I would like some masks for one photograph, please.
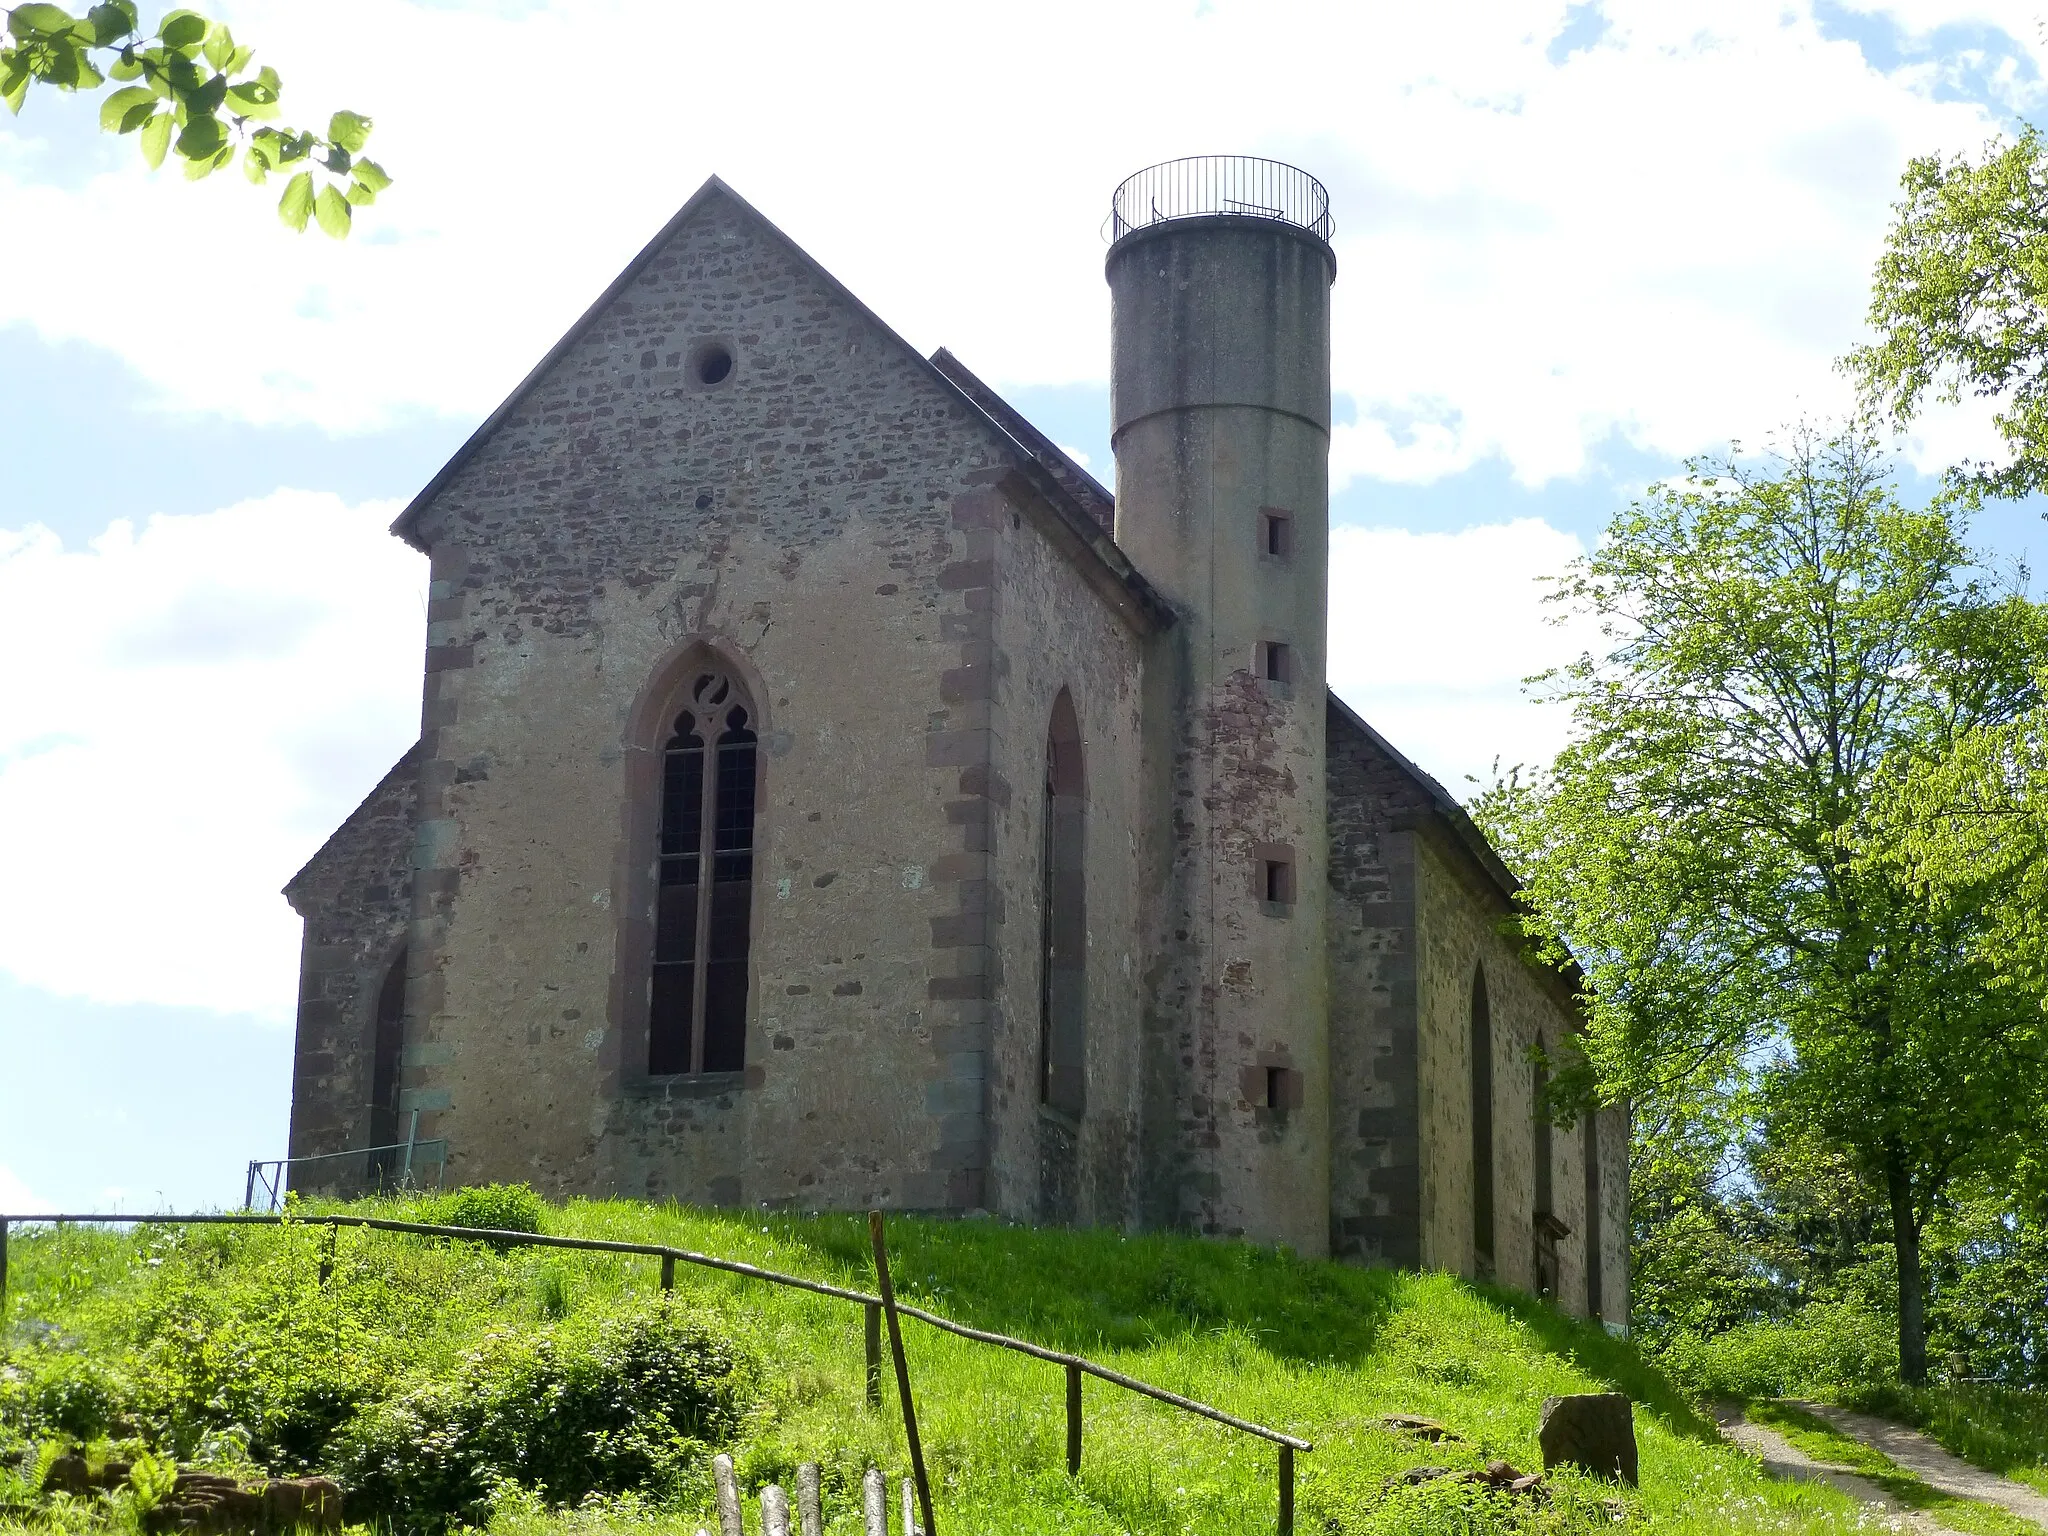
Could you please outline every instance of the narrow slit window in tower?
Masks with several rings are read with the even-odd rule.
[[[656,1075],[739,1071],[743,1066],[748,996],[758,744],[744,697],[729,677],[706,672],[693,685],[691,707],[678,716],[664,751],[655,946],[649,1025],[649,1071]]]
[[[1263,644],[1262,672],[1266,681],[1289,685],[1293,680],[1293,660],[1291,647],[1283,642],[1269,641]]]
[[[1261,512],[1260,523],[1261,551],[1268,557],[1283,560],[1291,558],[1293,543],[1292,517],[1284,512],[1268,509]]]
[[[1292,862],[1284,858],[1269,857],[1263,860],[1263,901],[1273,905],[1286,905],[1294,902],[1294,872]]]

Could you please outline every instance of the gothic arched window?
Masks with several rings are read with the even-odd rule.
[[[1483,969],[1475,970],[1471,1007],[1471,1097],[1472,1197],[1474,1248],[1481,1279],[1490,1277],[1495,1267],[1494,1155],[1493,1118],[1493,1047],[1489,1004]]]
[[[1081,733],[1071,695],[1063,688],[1054,703],[1047,739],[1041,848],[1041,1102],[1078,1120],[1085,1106],[1086,945],[1085,886],[1085,792]]]
[[[757,740],[749,701],[732,677],[709,669],[693,679],[686,707],[675,718],[663,751],[658,883],[649,1028],[649,1072],[655,1075],[736,1071],[743,1068],[749,977],[755,815],[757,799]]]

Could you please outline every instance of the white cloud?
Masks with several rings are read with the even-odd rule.
[[[1868,272],[1908,153],[1974,147],[1996,128],[1985,106],[1934,99],[1939,74],[1916,62],[1882,75],[1850,41],[1826,39],[1803,0],[1606,0],[1601,39],[1551,63],[1567,0],[1361,7],[1310,0],[1136,0],[1117,6],[1045,0],[1022,28],[1008,12],[909,0],[878,7],[795,6],[771,26],[758,8],[667,0],[595,0],[488,10],[360,0],[340,27],[330,7],[242,0],[231,18],[285,72],[288,103],[303,114],[350,102],[378,116],[375,151],[401,178],[347,247],[287,236],[240,178],[150,184],[136,162],[65,191],[29,134],[92,134],[88,105],[39,102],[0,149],[9,238],[0,252],[0,316],[116,349],[179,404],[269,419],[361,426],[419,408],[474,415],[490,408],[705,174],[721,172],[920,346],[949,342],[983,375],[1014,384],[1103,379],[1108,319],[1098,230],[1114,183],[1147,162],[1221,146],[1297,160],[1331,184],[1338,227],[1335,369],[1361,414],[1337,439],[1334,472],[1422,483],[1499,454],[1527,484],[1570,473],[1613,431],[1657,452],[1686,453],[1842,402],[1829,362],[1857,337]],[[537,61],[580,57],[590,47],[631,46],[657,67],[594,114],[534,111]],[[1891,7],[1909,28],[1984,14],[2031,40],[2026,4],[1911,1]]]
[[[35,987],[99,1002],[187,1005],[288,1020],[295,1002],[299,925],[278,889],[416,735],[425,561],[386,534],[392,505],[347,506],[331,495],[286,491],[204,516],[152,518],[141,530],[119,521],[84,549],[67,550],[48,529],[0,530],[0,653],[14,659],[0,673],[0,846],[8,850],[9,877],[0,883],[0,968]]]
[[[12,1215],[24,1215],[54,1213],[56,1206],[36,1195],[8,1166],[0,1165],[0,1211]]]
[[[1466,776],[1489,782],[1495,764],[1546,763],[1564,743],[1569,715],[1559,706],[1531,702],[1521,679],[1574,659],[1600,640],[1595,626],[1580,618],[1557,624],[1558,606],[1545,603],[1546,582],[1585,550],[1577,538],[1534,518],[1450,532],[1417,534],[1402,529],[1341,527],[1332,531],[1329,677],[1334,691],[1461,800],[1474,791]]]

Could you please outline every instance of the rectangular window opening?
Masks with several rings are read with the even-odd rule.
[[[1293,869],[1291,863],[1278,859],[1266,859],[1264,863],[1264,900],[1271,903],[1282,904],[1291,903],[1294,899]]]
[[[1292,654],[1290,646],[1281,642],[1269,641],[1264,644],[1264,676],[1267,681],[1284,684],[1292,683],[1293,679]]]
[[[1277,559],[1287,559],[1291,557],[1293,540],[1292,533],[1292,518],[1287,513],[1268,510],[1261,513],[1261,547],[1264,554]]]

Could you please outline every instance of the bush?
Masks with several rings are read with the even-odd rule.
[[[592,1494],[671,1491],[713,1444],[731,1437],[752,1395],[752,1376],[737,1354],[665,1296],[637,1314],[608,1320],[593,1329],[565,1325],[531,1334],[495,1332],[464,1360],[452,1379],[423,1384],[360,1413],[336,1439],[331,1467],[351,1491],[352,1518],[384,1519],[403,1529],[435,1531],[461,1519],[481,1523],[498,1488],[514,1481],[554,1506],[576,1505]]]
[[[1899,1362],[1894,1321],[1857,1302],[1815,1302],[1787,1319],[1748,1323],[1711,1337],[1679,1335],[1663,1350],[1659,1364],[1692,1391],[1703,1396],[1736,1398],[1822,1395],[1897,1380]]]
[[[409,1218],[428,1224],[478,1229],[539,1234],[545,1205],[540,1196],[528,1185],[521,1183],[472,1186],[422,1199]]]

